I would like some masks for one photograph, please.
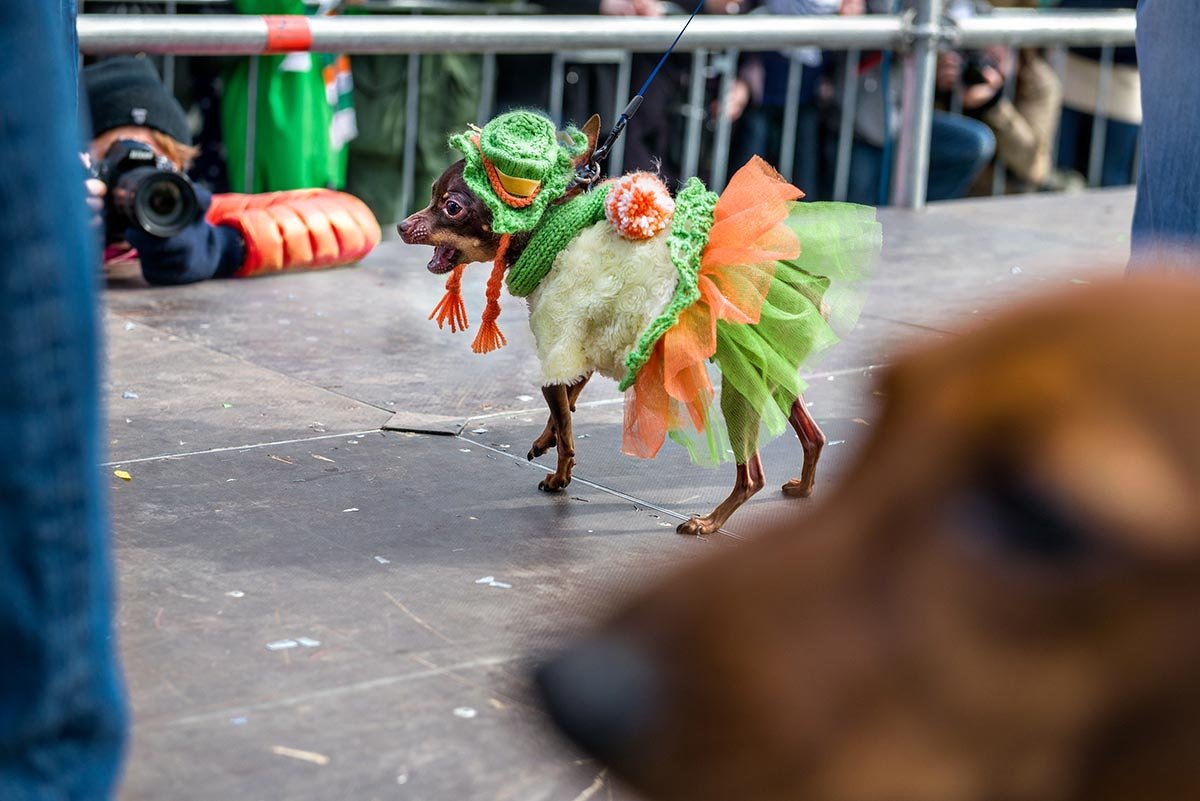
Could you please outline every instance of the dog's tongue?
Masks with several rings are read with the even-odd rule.
[[[439,246],[434,249],[434,254],[427,266],[428,270],[432,273],[437,274],[441,274],[451,271],[457,264],[458,254],[455,248],[445,246]]]

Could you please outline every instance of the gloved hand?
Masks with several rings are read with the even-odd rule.
[[[245,259],[245,246],[241,235],[234,228],[210,224],[204,215],[213,200],[211,194],[201,186],[196,186],[195,190],[201,213],[198,219],[179,234],[165,239],[148,234],[136,227],[128,229],[125,234],[126,240],[137,249],[143,275],[147,282],[157,285],[175,285],[191,283],[215,277],[231,276],[241,267]]]

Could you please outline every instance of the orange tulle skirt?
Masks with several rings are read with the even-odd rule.
[[[698,279],[700,298],[681,313],[676,323],[659,339],[626,395],[623,453],[647,459],[656,456],[670,431],[688,427],[703,433],[709,426],[716,394],[705,365],[717,351],[718,322],[756,325],[780,261],[796,259],[801,252],[798,236],[786,224],[791,204],[804,194],[786,181],[768,163],[756,156],[733,175],[716,205],[708,242],[702,255]]]

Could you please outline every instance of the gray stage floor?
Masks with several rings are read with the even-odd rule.
[[[781,437],[764,451],[769,486],[731,521],[730,536],[683,538],[672,531],[679,520],[709,508],[728,491],[732,471],[695,468],[670,444],[654,463],[619,456],[621,408],[615,386],[598,380],[586,389],[576,419],[578,478],[561,496],[536,491],[541,470],[522,457],[545,420],[522,303],[508,297],[500,320],[509,346],[485,357],[470,353],[470,334],[449,335],[425,318],[442,293],[441,281],[424,271],[428,251],[388,242],[356,269],[159,290],[117,279],[107,291],[109,479],[120,591],[119,634],[135,722],[123,800],[230,801],[417,799],[421,801],[580,801],[630,797],[595,766],[562,748],[528,699],[526,677],[530,659],[665,568],[730,547],[761,526],[820,500],[820,487],[844,473],[876,414],[875,376],[906,349],[951,336],[1019,297],[1117,276],[1127,258],[1131,191],[941,203],[920,214],[884,210],[885,250],[859,328],[812,370],[807,397],[830,439],[814,501],[785,501],[775,488],[799,467],[799,446]],[[473,320],[481,310],[486,267],[469,272],[464,292]]]

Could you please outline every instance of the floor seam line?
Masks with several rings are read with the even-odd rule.
[[[600,483],[573,475],[572,481],[605,493],[642,507],[664,514],[681,521],[688,521],[690,517]],[[505,457],[521,465],[543,470],[547,469],[545,466],[527,459],[523,459],[507,451],[461,436],[457,436],[460,440]],[[737,540],[744,539],[741,535],[723,528],[715,532]]]
[[[860,317],[867,319],[895,324],[931,332],[953,336],[957,336],[960,332],[923,324],[911,322],[873,313],[863,312]]]
[[[351,437],[382,432],[379,428],[340,433],[326,434],[315,436],[223,447],[194,451],[159,455],[155,456],[113,461],[102,463],[99,467],[109,467],[148,462],[174,459],[220,453],[249,450],[278,445],[284,445],[338,438]]]

